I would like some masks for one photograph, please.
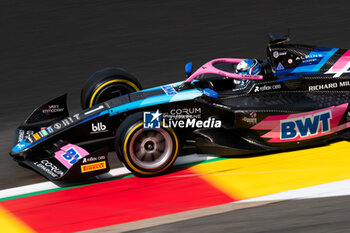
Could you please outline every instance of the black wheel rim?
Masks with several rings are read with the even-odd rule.
[[[129,151],[131,159],[138,167],[148,170],[158,169],[162,167],[170,161],[173,153],[173,142],[171,137],[169,133],[164,129],[148,129],[140,128],[132,137],[129,146]]]

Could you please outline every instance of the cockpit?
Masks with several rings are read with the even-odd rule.
[[[259,61],[256,59],[243,59],[225,58],[221,58],[210,61],[202,66],[193,73],[192,72],[192,63],[188,63],[185,68],[187,76],[188,77],[182,86],[191,85],[204,89],[204,88],[208,88],[217,92],[224,93],[229,93],[242,91],[252,85],[254,82],[263,80],[266,73],[264,63]]]

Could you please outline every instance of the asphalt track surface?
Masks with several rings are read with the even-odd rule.
[[[182,232],[193,233],[202,232],[205,228],[205,232],[228,233],[226,232],[253,233],[259,232],[274,233],[330,233],[340,233],[349,232],[350,224],[348,215],[350,207],[350,196],[345,197],[331,198],[321,198],[306,200],[293,200],[268,204],[251,208],[246,208],[229,212],[182,221],[174,223],[157,226],[134,231],[125,231],[132,233],[161,233]],[[339,201],[344,204],[339,205]]]
[[[211,59],[221,57],[247,57],[265,58],[266,33],[270,31],[280,31],[285,32],[290,28],[293,42],[333,47],[350,48],[349,40],[350,30],[348,24],[350,17],[349,12],[350,1],[272,1],[268,0],[244,1],[183,1],[110,1],[105,0],[95,1],[25,1],[0,1],[0,26],[1,30],[0,43],[0,73],[1,77],[0,98],[0,189],[44,181],[46,180],[31,170],[25,169],[14,163],[8,155],[12,145],[13,131],[28,115],[38,105],[65,92],[69,94],[69,105],[71,114],[80,111],[79,100],[80,89],[86,79],[97,70],[107,67],[124,67],[138,77],[145,88],[172,82],[184,79],[184,63],[192,61],[196,67]],[[345,199],[335,198],[330,207],[336,211]],[[121,166],[114,156],[113,167]],[[306,211],[317,211],[311,205]],[[259,229],[251,232],[264,232]],[[204,228],[208,221],[201,224]],[[217,217],[213,216],[214,222]]]

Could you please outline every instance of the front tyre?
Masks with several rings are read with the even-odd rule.
[[[137,176],[153,176],[161,174],[169,168],[175,161],[179,152],[179,140],[177,135],[174,130],[166,125],[161,124],[161,128],[149,129],[143,128],[143,122],[140,118],[140,114],[132,116],[132,121],[129,120],[128,125],[123,125],[117,130],[122,133],[116,140],[116,147],[120,148],[116,150],[119,157],[124,164],[131,172]]]
[[[82,109],[90,108],[95,105],[114,98],[137,91],[141,90],[142,88],[140,84],[136,78],[125,70],[117,68],[106,68],[96,72],[87,80],[82,89],[81,94],[81,103]]]

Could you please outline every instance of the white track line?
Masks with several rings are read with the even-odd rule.
[[[28,194],[36,192],[45,191],[59,188],[61,187],[49,181],[46,182],[36,183],[34,184],[16,187],[2,190],[0,190],[0,199],[20,195]],[[191,163],[204,161],[216,158],[216,157],[204,155],[192,154],[190,155],[182,156],[177,159],[174,165],[181,165]],[[111,169],[109,173],[100,176],[102,179],[107,178],[115,177],[130,174],[130,171],[124,167],[120,167],[120,168]]]
[[[30,185],[21,186],[13,188],[5,189],[0,191],[0,198],[5,198],[17,195],[19,195],[36,192],[40,191],[54,189],[59,187],[57,185],[53,183],[48,181],[49,182],[43,182]]]
[[[350,195],[350,179],[339,181],[329,183],[312,186],[298,189],[281,192],[264,196],[248,199],[243,200],[238,202],[249,202],[272,201],[279,200],[302,199],[317,198],[328,197],[345,196]]]

